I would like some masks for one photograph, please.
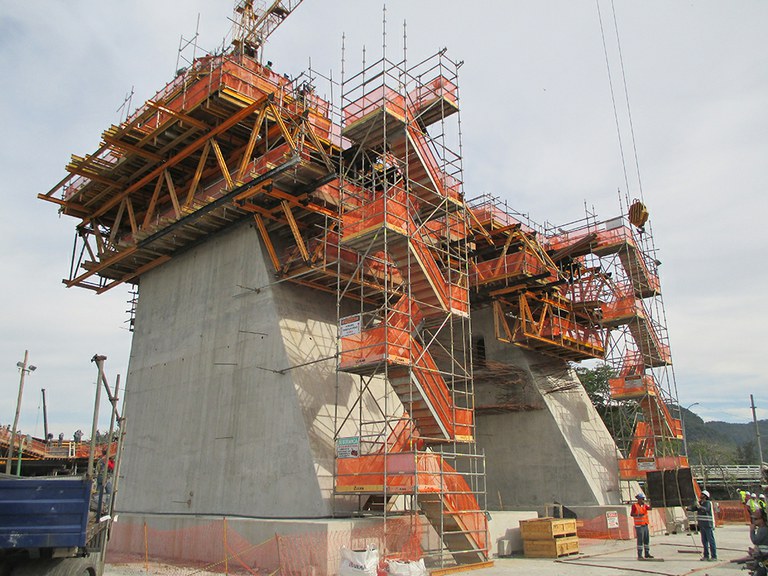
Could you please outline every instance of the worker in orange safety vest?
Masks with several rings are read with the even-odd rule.
[[[632,504],[630,514],[634,519],[634,524],[637,541],[637,556],[638,560],[649,559],[655,558],[650,554],[649,547],[649,523],[648,512],[652,507],[646,502],[644,493],[641,492],[636,495],[636,502]]]

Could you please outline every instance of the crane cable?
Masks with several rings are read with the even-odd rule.
[[[622,140],[615,95],[605,36],[603,21],[599,3],[599,0],[595,0],[600,27],[603,48],[607,71],[609,85],[616,127],[623,172],[627,193],[629,192],[629,187],[626,164]]]
[[[639,189],[640,200],[643,201],[643,191],[638,158],[636,142],[630,105],[624,64],[615,9],[614,0],[611,0],[611,4],[619,58],[622,75],[628,118],[634,157]]]
[[[626,105],[637,178],[638,184],[640,201],[644,203],[642,183],[635,136],[627,85],[626,76],[616,15],[614,0],[611,0],[611,6],[619,59],[625,96]],[[607,48],[603,23],[599,0],[596,0],[596,4],[606,65],[615,121],[625,183],[629,195],[629,186],[626,163],[623,146],[610,65]],[[677,490],[677,496],[682,506],[682,496],[677,475],[679,471],[679,462],[675,469],[675,483]],[[692,533],[688,532],[696,549],[698,545],[695,540]]]

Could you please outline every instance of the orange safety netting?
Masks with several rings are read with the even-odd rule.
[[[419,305],[404,295],[387,314],[386,324],[341,338],[340,368],[349,370],[386,361],[389,365],[411,366],[421,397],[415,399],[424,403],[425,410],[413,414],[414,420],[424,435],[435,436],[447,434],[447,438],[469,442],[473,437],[473,410],[455,406],[451,394],[439,369],[428,349],[424,348],[417,340],[411,337],[410,332],[422,318]],[[410,375],[393,367],[390,371],[390,379],[408,379]],[[408,403],[411,398],[405,398],[401,401]]]
[[[732,501],[717,501],[715,506],[716,518],[719,525],[728,523],[739,524],[750,524],[750,514],[748,509],[745,504],[738,500]]]
[[[382,227],[386,227],[408,237],[414,230],[410,227],[411,222],[408,216],[408,195],[400,186],[393,186],[384,193],[374,193],[366,194],[366,201],[356,208],[345,211],[342,216],[341,231],[342,238],[346,241],[378,230]]]
[[[422,164],[436,187],[435,191],[441,196],[450,198],[459,201],[461,196],[460,189],[461,185],[460,181],[448,174],[441,168],[437,159],[425,135],[414,125],[408,125],[407,130],[408,140],[414,148]]]
[[[359,366],[377,364],[383,361],[393,364],[409,365],[411,361],[411,354],[409,347],[412,339],[409,333],[404,330],[382,325],[358,333],[341,338],[340,369],[348,370]]]
[[[625,400],[642,398],[646,393],[655,388],[652,375],[647,374],[641,375],[623,376],[616,378],[609,378],[609,385],[611,398],[615,400]]]
[[[442,491],[440,462],[442,458],[439,454],[430,452],[400,452],[402,453],[376,454],[345,459],[337,459],[337,470],[336,489],[340,492],[385,492],[403,494],[426,493],[438,493]]]
[[[344,124],[348,127],[360,120],[369,114],[383,110],[400,118],[404,121],[406,116],[405,103],[405,98],[397,92],[385,86],[381,86],[364,95],[355,101],[343,107]]]
[[[641,300],[632,295],[629,295],[618,298],[611,302],[606,302],[601,304],[602,317],[603,321],[606,325],[612,325],[627,324],[632,320],[636,318],[645,318],[646,316],[643,305]]]
[[[504,280],[510,280],[547,274],[550,270],[545,266],[537,256],[527,251],[522,251],[481,262],[471,267],[470,280],[473,285],[478,286],[492,282]]]
[[[409,105],[416,113],[420,113],[427,108],[431,106],[440,98],[444,98],[454,106],[458,107],[458,87],[442,75],[430,81],[417,87],[408,94],[408,99]]]
[[[583,538],[621,540],[626,540],[634,538],[634,531],[632,518],[618,513],[609,520],[608,515],[604,514],[600,514],[590,518],[581,518],[577,520],[577,534],[579,538]]]
[[[392,494],[435,494],[440,495],[445,515],[449,514],[479,549],[486,549],[487,518],[480,509],[475,496],[465,479],[438,453],[414,451],[384,455],[380,454],[337,460],[336,490],[340,492],[358,493],[385,492]]]
[[[344,528],[335,528],[332,521],[313,529],[298,523],[285,533],[271,533],[265,539],[254,535],[270,531],[247,519],[224,519],[207,522],[184,528],[165,530],[152,526],[152,520],[141,522],[126,520],[113,524],[106,559],[109,564],[128,563],[148,566],[148,562],[161,562],[177,566],[179,574],[192,574],[202,571],[236,574],[273,574],[279,570],[281,575],[292,576],[322,575],[336,573],[339,565],[341,548],[362,549],[369,545],[375,546],[381,553],[383,559],[416,560],[422,557],[421,542],[426,526],[417,515],[406,515],[398,518],[370,519],[354,523],[343,522]]]

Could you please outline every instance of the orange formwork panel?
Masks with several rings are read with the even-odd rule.
[[[618,298],[612,302],[607,302],[601,303],[602,319],[603,325],[607,327],[615,327],[627,324],[633,320],[639,318],[646,318],[645,312],[641,301],[633,295],[626,295]]]
[[[353,102],[344,106],[343,112],[345,131],[351,130],[354,124],[375,113],[383,111],[401,118],[404,123],[406,115],[405,97],[395,91],[385,86],[381,86],[362,96]]]
[[[470,280],[473,287],[507,280],[512,281],[545,275],[552,280],[553,272],[546,267],[537,256],[527,251],[522,251],[497,258],[479,262],[470,269]]]
[[[443,170],[431,147],[427,138],[415,125],[408,125],[405,139],[401,142],[395,141],[392,145],[393,152],[403,157],[407,156],[412,157],[409,161],[409,178],[421,185],[413,191],[416,195],[434,206],[443,198],[447,198],[458,204],[461,204],[461,182]],[[437,198],[432,197],[428,192],[436,192]],[[423,170],[418,169],[420,164]]]
[[[424,350],[415,339],[412,344],[412,349],[414,356],[414,366],[413,371],[423,392],[430,404],[439,416],[440,420],[447,432],[450,439],[462,442],[470,442],[474,440],[473,432],[474,414],[473,410],[455,406],[449,390],[434,360],[427,350]]]
[[[407,237],[413,232],[412,223],[408,213],[408,196],[402,188],[392,187],[384,193],[372,193],[370,199],[356,208],[346,211],[342,214],[341,227],[341,235],[343,244],[357,245],[368,240],[383,228],[387,228],[403,236]]]
[[[410,92],[407,97],[410,111],[427,127],[439,119],[444,118],[458,111],[458,89],[457,85],[441,75],[433,80],[419,86]]]
[[[385,491],[392,494],[438,493],[442,491],[440,455],[436,453],[418,452],[401,452],[397,453],[368,455],[355,458],[337,459],[336,491],[348,493],[381,493]]]
[[[609,379],[609,385],[611,398],[615,400],[623,400],[640,399],[652,390],[656,391],[652,375],[648,374],[623,376]]]
[[[663,470],[672,470],[689,467],[688,458],[683,456],[669,456],[655,457],[652,456],[648,457],[643,457],[619,459],[619,473],[621,480],[645,480],[647,472]]]
[[[410,365],[411,354],[409,349],[411,341],[410,334],[404,330],[383,325],[341,338],[341,352],[339,368],[341,371],[358,372],[367,368],[373,369],[382,362],[393,364]]]

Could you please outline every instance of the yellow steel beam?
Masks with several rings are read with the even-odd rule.
[[[104,141],[112,147],[141,156],[149,160],[156,162],[161,162],[165,159],[160,155],[131,144],[129,144],[111,136],[104,136]]]
[[[227,189],[231,191],[234,187],[234,183],[232,178],[230,174],[221,150],[218,144],[214,138],[211,138],[209,142],[213,150],[223,176],[227,183]]]
[[[158,176],[156,184],[142,225],[143,230],[147,228],[150,225],[160,193],[162,187],[163,181],[163,171]]]
[[[70,164],[65,169],[72,174],[73,174],[85,177],[95,182],[98,182],[110,186],[117,187],[121,186],[118,182],[87,170],[82,169],[82,167]]]
[[[192,154],[204,145],[210,139],[228,130],[257,110],[267,100],[268,96],[264,96],[231,116],[219,125],[213,128],[207,133],[202,135],[197,139],[164,163],[160,165],[139,180],[130,185],[105,203],[92,214],[93,217],[98,217],[114,207],[124,198],[153,180],[161,174],[163,170],[171,168]]]
[[[164,173],[167,186],[172,203],[175,213],[176,219],[181,218],[182,215],[178,199],[173,181],[171,176],[170,171],[166,170]]]
[[[206,141],[193,178],[189,189],[185,203],[185,207],[190,206],[193,200],[203,172],[205,163],[206,163],[210,148],[210,142]]]
[[[136,252],[138,248],[133,246],[116,253],[106,260],[102,261],[96,266],[72,280],[64,281],[64,284],[69,287],[79,284],[84,280],[93,275]]]
[[[127,282],[156,267],[170,260],[172,256],[166,255],[157,258],[130,273],[125,275],[119,279],[115,280],[96,290],[96,294],[101,294],[118,285]]]
[[[292,213],[290,205],[287,201],[283,200],[281,203],[282,208],[292,232],[296,243],[305,262],[308,261],[310,257],[307,249],[299,230],[295,219]]]
[[[275,250],[270,238],[262,217],[258,214],[254,214],[254,219],[262,239],[272,262],[275,271],[280,271],[280,266],[279,261]]]
[[[267,107],[265,105],[261,110],[254,124],[250,135],[249,140],[243,155],[236,179],[237,183],[241,184],[248,164],[254,149],[263,123],[266,116]]]
[[[274,116],[276,122],[280,128],[282,134],[289,146],[294,153],[296,150],[296,145],[293,138],[284,121],[281,114],[277,110],[271,100],[267,105],[267,106]]]
[[[148,106],[171,116],[183,123],[186,123],[190,125],[204,130],[208,128],[208,125],[204,122],[191,117],[185,114],[172,110],[154,101],[150,100],[146,102]]]
[[[133,209],[132,203],[130,198],[126,198],[125,201],[128,213],[132,233],[134,236],[138,233],[138,228],[136,220],[135,213]]]

